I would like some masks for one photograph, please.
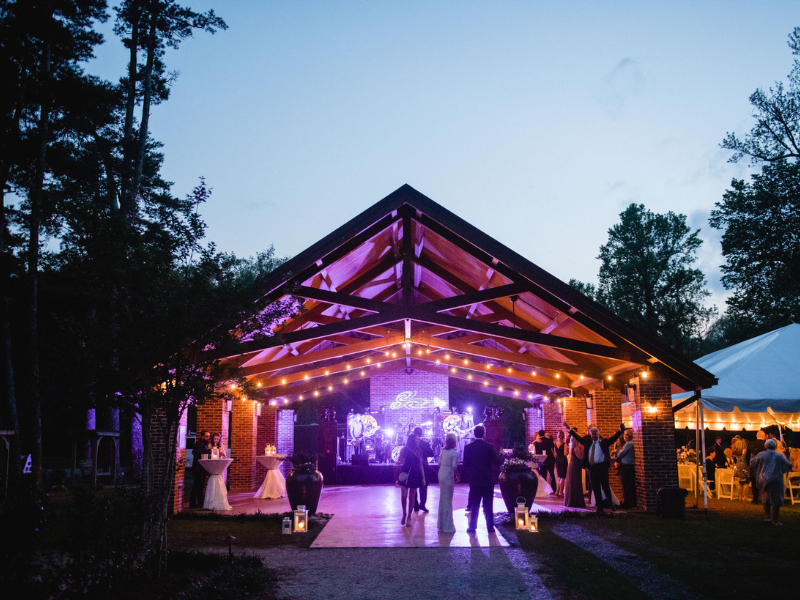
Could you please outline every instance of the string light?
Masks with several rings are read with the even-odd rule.
[[[315,398],[317,396],[319,396],[319,392],[315,390],[314,393]]]
[[[646,378],[648,377],[648,373],[647,371],[643,371],[641,374],[642,378]]]
[[[308,380],[309,379],[309,375],[307,373],[304,377],[305,380]]]
[[[364,376],[365,375],[365,371],[362,370],[360,373],[361,376]]]
[[[445,357],[446,360],[449,360],[450,359],[450,355],[448,354],[446,354]]]
[[[612,375],[608,375],[607,378],[608,381],[611,381],[612,379]]]
[[[452,373],[455,373],[456,372],[456,368],[454,367],[452,367],[451,370]]]
[[[262,387],[262,382],[259,381],[257,384],[257,388],[258,386],[259,388]]]
[[[583,380],[584,378],[584,376],[582,375],[580,375],[580,379]]]
[[[426,353],[429,354],[431,353],[431,350],[428,348]]]
[[[438,359],[435,360],[436,364],[440,364],[440,360]]]
[[[370,364],[371,362],[371,358],[367,358],[366,360],[367,364]]]
[[[422,354],[422,350],[418,350],[417,354],[419,355],[417,356],[421,356]]]
[[[284,400],[284,404],[288,404],[289,401],[288,398],[285,398]]]
[[[302,400],[304,399],[303,395],[299,395],[299,400],[303,401]]]
[[[348,384],[349,382],[349,380],[348,379],[344,379],[344,384]]]
[[[498,389],[498,391],[502,392],[503,391],[503,387],[501,386],[499,386]]]
[[[382,364],[381,363],[377,363],[377,367],[380,368],[381,368]]]
[[[556,373],[555,377],[557,378],[555,379],[560,379],[560,373]]]
[[[333,386],[331,385],[328,386],[328,391],[332,391],[333,390]]]
[[[346,366],[346,370],[347,369],[349,370],[351,367],[352,366],[348,363]]]
[[[236,384],[231,384],[230,387],[231,391],[232,390],[236,389]]]
[[[324,373],[327,377],[329,375],[329,371],[326,369]]]
[[[470,380],[472,379],[472,375],[470,374],[468,374],[468,379]]]
[[[390,354],[391,353],[387,350],[385,353],[385,357],[386,356],[388,357]]]
[[[512,372],[512,368],[510,366],[507,370],[508,373],[511,373]]]
[[[529,401],[531,399],[533,399],[533,394],[529,393],[528,396]]]
[[[486,367],[489,370],[491,370],[491,365],[489,364],[487,364]]]
[[[396,358],[396,356],[397,356],[395,352],[394,353],[393,351],[391,356],[394,358]]]
[[[518,390],[514,390],[514,395],[518,396],[519,395],[519,391]]]
[[[483,384],[484,386],[488,386],[488,381],[484,381]]]

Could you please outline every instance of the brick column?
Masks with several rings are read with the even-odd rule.
[[[536,433],[540,430],[544,428],[544,411],[539,407],[524,408],[526,419],[525,427],[526,443],[526,448],[534,442]]]
[[[185,447],[185,436],[181,441],[180,436],[183,431],[184,435],[187,422],[187,415],[185,410],[175,429],[176,440],[174,446],[175,473],[174,482],[170,493],[172,510],[173,514],[181,511],[183,506],[184,473]],[[154,472],[155,480],[159,481],[164,474],[163,467],[164,463],[163,458],[167,448],[167,441],[164,437],[166,433],[166,419],[163,411],[157,409],[151,418],[151,445],[154,463]]]
[[[586,435],[588,423],[587,417],[586,402],[584,397],[570,397],[566,398],[561,398],[564,412],[564,420],[581,435]]]
[[[257,419],[256,452],[259,455],[263,455],[266,445],[277,445],[277,417],[278,411],[277,407],[266,404],[262,406],[262,415]],[[259,486],[266,476],[266,470],[262,465],[256,462],[256,481]]]
[[[290,409],[281,409],[277,415],[277,425],[276,429],[277,435],[277,449],[279,454],[291,455],[294,451],[294,437],[295,411]],[[284,461],[281,466],[284,476],[288,475],[292,465],[290,461]]]
[[[671,382],[667,379],[655,379],[651,377],[647,378],[633,378],[629,384],[636,385],[635,399],[631,404],[632,426],[633,426],[637,485],[637,502],[639,507],[651,512],[656,510],[658,488],[678,487],[677,461],[675,457],[674,434],[674,423],[671,398]]]
[[[563,410],[563,403],[565,399],[555,399],[548,403],[542,404],[542,410],[544,422],[542,427],[546,432],[552,435],[554,440],[557,439],[558,434],[562,429],[562,424],[564,419]]]
[[[228,419],[228,414],[225,408],[225,402],[221,399],[210,399],[205,402],[197,406],[197,419],[196,426],[198,437],[200,431],[205,430],[212,432],[217,432],[222,434],[222,438],[227,446],[229,442]]]
[[[590,412],[592,424],[598,427],[603,437],[609,438],[617,432],[622,418],[622,407],[621,390],[613,389],[594,390],[592,395],[593,400]],[[622,499],[622,486],[616,469],[612,468],[609,474],[609,484],[621,503]]]
[[[257,403],[250,400],[235,400],[232,421],[231,442],[233,462],[229,468],[229,484],[232,492],[249,491],[256,489],[256,466],[257,420],[256,411]]]

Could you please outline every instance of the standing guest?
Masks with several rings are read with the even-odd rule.
[[[739,485],[739,498],[740,502],[744,502],[745,498],[744,493],[746,486],[749,485],[750,475],[749,461],[750,459],[747,444],[740,436],[736,436],[733,440],[732,444],[733,456],[735,465],[734,468],[734,476]]]
[[[226,458],[227,456],[224,443],[222,439],[221,433],[214,432],[211,437],[211,441],[208,447],[212,455],[216,454],[220,458]]]
[[[484,440],[485,428],[479,425],[474,428],[474,435],[476,439],[464,448],[464,468],[469,470],[469,484],[468,507],[470,514],[470,520],[467,533],[476,533],[479,509],[482,502],[488,533],[494,533],[493,505],[494,489],[497,479],[493,465],[501,465],[503,461],[499,454],[495,452],[493,446]]]
[[[448,433],[445,439],[445,445],[439,457],[439,465],[438,478],[440,490],[439,506],[437,520],[437,530],[444,533],[452,533],[456,531],[453,519],[453,508],[452,503],[455,483],[459,480],[457,468],[458,454],[456,449],[457,439],[455,433]]]
[[[759,454],[765,450],[766,433],[762,430],[757,431],[757,439],[749,444],[750,462]],[[751,477],[750,482],[752,490],[752,504],[759,504],[759,489],[755,481],[753,474],[751,470]]]
[[[425,482],[419,489],[419,499],[415,498],[414,506],[415,511],[421,511],[425,513],[429,512],[426,506],[428,486],[426,482],[430,480],[428,470],[428,458],[434,457],[434,453],[428,441],[422,439],[423,431],[421,427],[415,427],[414,434],[418,437],[419,443],[419,449],[423,464],[423,469],[425,472]]]
[[[203,504],[203,490],[207,473],[200,463],[202,456],[207,453],[210,440],[210,432],[207,430],[202,430],[198,438],[196,439],[192,449],[192,465],[191,469],[193,478],[193,483],[190,494],[190,508],[201,508]]]
[[[585,504],[583,488],[583,469],[582,465],[584,454],[584,447],[577,438],[570,436],[570,440],[569,444],[570,452],[569,461],[565,486],[564,501],[564,506],[571,508],[585,508]]]
[[[722,440],[721,436],[717,435],[715,439],[715,443],[712,448],[713,448],[715,455],[715,464],[716,468],[722,469],[726,468],[726,457],[723,449],[721,444]]]
[[[534,444],[536,454],[545,454],[545,461],[539,467],[539,473],[546,482],[547,475],[550,474],[550,485],[552,489],[549,495],[555,495],[557,487],[555,476],[555,446],[551,438],[546,437],[545,429],[538,432],[538,440]]]
[[[784,474],[790,472],[792,468],[791,462],[784,456],[776,451],[777,443],[773,438],[765,441],[765,450],[752,459],[750,464],[751,475],[755,480],[762,497],[765,515],[765,522],[771,522],[775,525],[782,525],[778,521],[780,507],[783,503],[785,490]]]
[[[716,461],[715,463],[716,453],[713,446],[707,451],[705,462],[705,466],[706,482],[707,482],[709,491],[715,491],[715,481]]]
[[[599,430],[596,426],[591,428],[589,436],[582,437],[575,431],[569,428],[568,424],[564,421],[563,425],[568,429],[570,434],[581,442],[584,447],[584,454],[583,463],[584,467],[589,469],[591,477],[592,489],[595,499],[596,510],[599,515],[604,513],[602,496],[604,492],[613,513],[615,508],[609,483],[610,447],[625,431],[624,423],[620,423],[620,429],[609,439],[601,439]]]
[[[567,452],[568,450],[565,440],[565,436],[564,432],[559,432],[558,437],[555,443],[555,466],[558,486],[556,492],[556,496],[563,498],[568,466]]]
[[[635,507],[637,503],[636,494],[635,469],[635,451],[633,441],[633,430],[625,430],[623,437],[624,443],[622,447],[616,454],[616,459],[620,467],[620,477],[623,490],[623,500],[622,507],[627,509]]]
[[[401,500],[403,511],[403,516],[401,520],[401,525],[411,526],[411,520],[417,489],[426,484],[425,474],[419,447],[419,441],[417,435],[412,433],[408,437],[407,441],[401,452],[399,460],[403,465],[400,475],[399,481],[401,488]],[[406,502],[409,510],[406,513]]]

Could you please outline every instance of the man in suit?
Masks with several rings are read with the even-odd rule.
[[[757,439],[749,443],[748,447],[749,451],[750,461],[759,454],[765,450],[766,433],[762,430],[757,431]],[[750,479],[752,494],[752,504],[760,504],[759,495],[759,489],[753,472],[751,470]]]
[[[620,423],[620,428],[612,437],[606,440],[601,438],[598,427],[591,427],[589,436],[581,436],[564,422],[564,425],[575,439],[579,440],[584,447],[583,467],[589,470],[591,477],[591,483],[594,496],[596,509],[599,514],[604,514],[602,502],[602,492],[604,492],[611,506],[611,510],[616,511],[612,501],[612,496],[609,483],[610,447],[625,431],[624,423]]]
[[[415,427],[414,432],[419,439],[419,450],[422,458],[425,475],[424,485],[419,488],[419,498],[415,498],[415,511],[429,512],[426,506],[428,482],[429,481],[428,458],[435,456],[431,447],[428,441],[422,439],[423,431],[421,427]]]
[[[203,505],[203,490],[207,473],[200,463],[201,456],[209,452],[208,447],[210,439],[210,432],[207,430],[202,430],[196,439],[192,449],[192,465],[191,469],[193,478],[193,483],[190,494],[190,508],[201,508]]]
[[[493,510],[494,487],[497,481],[497,475],[493,466],[502,464],[503,458],[494,450],[493,446],[484,440],[485,428],[479,425],[474,428],[474,435],[476,439],[465,447],[463,464],[465,469],[469,471],[469,482],[468,509],[470,513],[470,522],[466,533],[475,533],[478,519],[478,511],[482,502],[488,533],[494,533]]]

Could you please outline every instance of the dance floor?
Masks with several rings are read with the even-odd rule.
[[[500,533],[488,535],[483,514],[479,516],[477,535],[466,534],[467,522],[465,514],[468,492],[468,485],[456,485],[453,501],[454,519],[457,532],[453,534],[440,534],[437,530],[437,512],[439,500],[439,486],[429,486],[427,503],[430,513],[413,513],[410,527],[401,526],[400,488],[394,485],[328,486],[323,489],[318,511],[334,515],[313,543],[312,548],[405,547],[476,547],[509,546]],[[229,494],[229,501],[233,509],[230,513],[283,512],[290,510],[287,498],[268,500],[254,499],[252,493]],[[560,499],[540,499],[533,505],[533,511],[548,512],[566,511]],[[495,487],[494,512],[502,512],[504,505],[498,487]]]

